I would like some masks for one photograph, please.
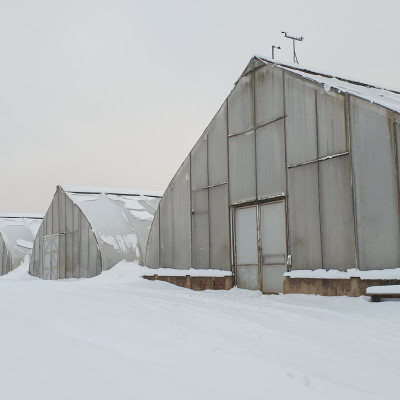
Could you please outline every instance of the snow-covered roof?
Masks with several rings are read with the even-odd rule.
[[[62,189],[66,192],[74,193],[95,194],[106,194],[123,195],[127,195],[131,196],[134,195],[138,195],[154,197],[162,197],[164,193],[163,191],[159,191],[137,190],[116,188],[104,187],[94,187],[88,186],[82,187],[68,186],[60,185]]]
[[[400,91],[395,90],[368,83],[364,83],[356,80],[348,79],[336,75],[315,70],[307,67],[299,66],[298,64],[284,63],[268,58],[255,56],[245,70],[242,75],[246,74],[252,70],[263,65],[273,65],[279,68],[290,72],[313,82],[323,85],[324,89],[328,91],[333,88],[340,92],[347,93],[366,100],[372,103],[377,104],[394,111],[400,113]]]
[[[0,214],[0,245],[3,241],[6,246],[10,258],[11,265],[3,265],[5,260],[0,260],[0,275],[4,274],[17,267],[23,260],[25,256],[30,255],[34,240],[43,219],[43,215],[27,214],[8,214]]]
[[[68,187],[61,187],[71,201],[81,209],[91,226],[103,255],[103,268],[108,269],[113,262],[131,258],[143,263],[150,228],[160,200],[159,191],[153,196],[153,192],[133,190],[118,190],[106,188]],[[108,262],[108,258],[113,261]]]
[[[45,214],[40,214],[22,213],[0,213],[0,218],[20,218],[39,219],[43,219],[44,215]]]

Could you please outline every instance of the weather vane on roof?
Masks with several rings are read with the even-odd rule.
[[[299,63],[297,57],[295,47],[295,42],[298,41],[303,41],[304,37],[296,37],[288,35],[287,32],[282,31],[281,33],[283,33],[285,38],[287,38],[292,39],[293,43],[293,59],[294,63]]]

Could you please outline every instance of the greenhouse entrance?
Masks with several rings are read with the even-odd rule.
[[[43,257],[44,261],[43,266],[43,279],[58,279],[59,269],[59,234],[50,235],[44,236],[43,241]]]
[[[236,285],[240,288],[255,290],[260,290],[265,293],[279,293],[283,291],[283,274],[286,270],[287,251],[286,250],[286,228],[285,205],[284,201],[271,202],[236,208],[234,213],[235,223],[235,253]]]

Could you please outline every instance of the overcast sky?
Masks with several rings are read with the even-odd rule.
[[[257,0],[234,1],[132,0],[0,0],[0,162],[2,174],[0,204],[0,212],[46,212],[58,184],[164,190],[180,165],[231,90],[235,82],[253,55],[271,56],[271,45],[280,45],[283,49],[275,54],[278,60],[291,61],[291,41],[282,37],[281,30],[306,39],[296,47],[300,64],[349,77],[400,89],[399,1],[339,0],[293,0],[279,1]]]

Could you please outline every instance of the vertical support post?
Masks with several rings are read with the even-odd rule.
[[[322,224],[321,206],[320,187],[320,163],[321,162],[317,161],[317,168],[318,188],[318,210],[319,218],[320,238],[321,260],[321,268],[324,269],[324,256],[323,251]],[[317,160],[319,159],[319,143],[318,110],[317,95],[317,91],[315,91],[315,115],[316,137],[316,150]]]
[[[356,192],[356,181],[354,172],[355,168],[353,154],[353,139],[351,117],[351,106],[350,95],[346,94],[345,97],[345,118],[346,128],[348,132],[349,142],[349,155],[351,163],[350,173],[352,196],[353,215],[354,223],[355,247],[355,265],[356,269],[359,269],[359,252],[357,222],[357,215]]]

